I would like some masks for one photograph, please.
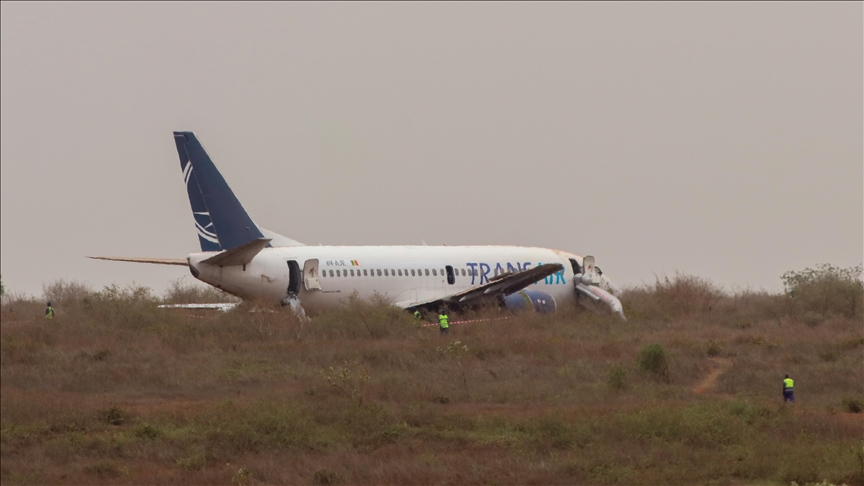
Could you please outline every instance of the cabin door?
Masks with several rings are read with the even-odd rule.
[[[305,261],[304,268],[304,282],[306,290],[321,290],[321,286],[319,280],[319,259],[311,259]]]

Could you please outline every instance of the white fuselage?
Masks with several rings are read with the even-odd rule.
[[[248,264],[221,267],[201,262],[215,253],[192,253],[188,258],[193,275],[198,279],[244,299],[257,298],[283,302],[293,292],[306,307],[336,306],[353,293],[365,301],[378,295],[391,304],[404,307],[409,304],[437,299],[483,284],[500,274],[520,271],[546,263],[561,263],[563,270],[528,287],[551,294],[559,304],[576,299],[571,259],[582,265],[582,257],[562,251],[532,247],[502,246],[295,246],[262,249]]]

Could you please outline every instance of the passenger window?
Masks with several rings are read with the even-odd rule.
[[[428,276],[430,275],[429,269],[425,269],[425,275]]]
[[[463,267],[461,270],[461,273],[463,277],[467,276],[466,271]]]
[[[433,276],[437,276],[437,274],[436,269],[432,269],[432,274]]]
[[[388,269],[384,269],[384,276],[389,276],[389,272]]]
[[[339,277],[341,276],[340,271],[338,268],[336,271],[336,276]]]
[[[367,271],[365,268],[363,271],[363,276],[367,276]]]
[[[352,268],[350,271],[350,276],[354,277],[352,276],[354,276],[354,271]]]
[[[329,276],[332,277],[334,276],[334,274],[333,270],[329,270]]]
[[[415,276],[415,271],[413,268],[411,271],[411,276]]]
[[[444,269],[440,269],[440,275],[443,276],[445,275],[445,273]]]
[[[380,276],[378,277],[382,276],[382,272],[381,269],[377,269],[377,276]]]

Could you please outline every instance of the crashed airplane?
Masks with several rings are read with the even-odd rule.
[[[193,132],[173,132],[201,249],[184,259],[116,257],[89,257],[106,260],[187,266],[195,278],[243,299],[264,299],[292,307],[295,312],[305,314],[304,307],[326,307],[342,304],[347,296],[354,294],[363,299],[382,296],[391,304],[403,309],[436,312],[442,309],[458,310],[488,305],[499,305],[508,309],[551,312],[566,302],[597,303],[624,318],[617,286],[595,265],[594,258],[552,249],[514,246],[308,246],[258,226],[247,213]],[[191,304],[185,307],[228,309],[235,304]]]

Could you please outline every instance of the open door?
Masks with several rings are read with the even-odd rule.
[[[301,278],[299,264],[294,260],[287,261],[289,269],[289,284],[287,290],[287,294],[290,296],[295,296],[299,294],[300,288],[300,282]]]
[[[304,283],[306,290],[321,290],[319,279],[319,259],[311,259],[305,261],[304,268]]]
[[[455,277],[453,267],[449,265],[445,266],[446,270],[447,283],[451,285],[455,284]]]

